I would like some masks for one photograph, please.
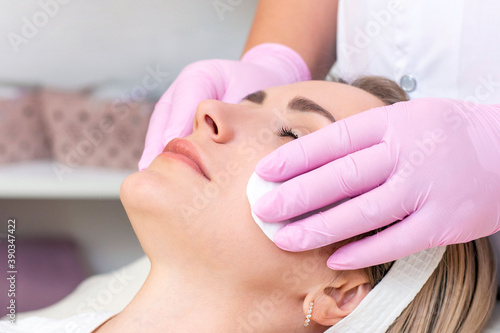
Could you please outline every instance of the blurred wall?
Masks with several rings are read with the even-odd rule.
[[[160,90],[168,86],[185,65],[200,59],[217,58],[237,59],[240,55],[252,20],[257,0],[140,0],[114,0],[87,1],[79,0],[25,0],[21,1],[0,1],[0,83],[9,82],[27,84],[40,84],[68,88],[78,88],[110,82],[124,82],[131,85],[137,84],[144,77],[146,67],[158,68],[170,74]]]

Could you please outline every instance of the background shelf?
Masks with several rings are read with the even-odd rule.
[[[44,160],[46,161],[32,161],[24,163],[16,163],[0,166],[0,198],[18,199],[22,198],[29,199],[118,199],[121,184],[124,179],[136,170],[123,170],[100,168],[84,167],[61,169],[62,166],[53,161]]]

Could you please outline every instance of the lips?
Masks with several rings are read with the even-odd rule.
[[[210,180],[207,175],[206,168],[202,162],[198,152],[194,144],[187,140],[178,138],[175,138],[169,142],[166,146],[163,151],[167,155],[171,155],[167,153],[176,154],[178,158],[186,163],[202,175],[207,179]]]

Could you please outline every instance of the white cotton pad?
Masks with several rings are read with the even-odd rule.
[[[260,198],[265,194],[269,192],[281,184],[281,182],[270,182],[264,180],[254,172],[251,176],[248,183],[246,192],[251,208],[252,212],[252,216],[254,220],[270,240],[274,242],[274,237],[279,230],[289,223],[289,221],[270,223],[262,221],[253,211],[253,207],[256,201]]]

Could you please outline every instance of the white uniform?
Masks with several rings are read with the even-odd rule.
[[[424,0],[364,0],[348,1],[340,0],[338,12],[337,55],[336,74],[348,81],[366,74],[385,76],[399,83],[411,98],[430,97],[441,97],[465,100],[486,104],[500,104],[500,0],[442,0],[438,1]],[[490,237],[496,253],[500,281],[500,232]]]
[[[479,103],[492,104],[500,103],[500,0],[442,0],[438,1],[424,0],[415,1],[407,0],[366,0],[346,1],[340,0],[338,15],[337,53],[338,61],[337,67],[340,75],[346,79],[357,77],[364,74],[381,75],[400,83],[404,89],[408,91],[411,98],[428,97],[443,97],[474,101]]]

